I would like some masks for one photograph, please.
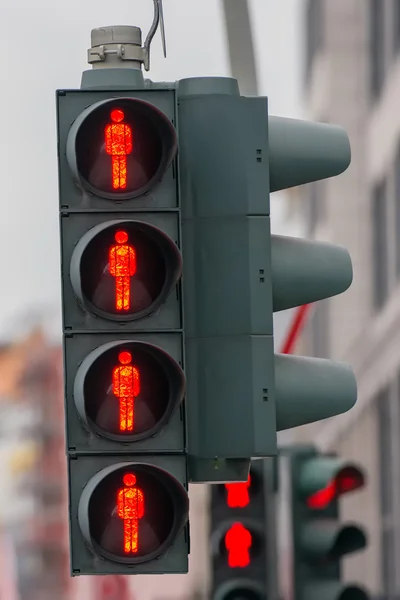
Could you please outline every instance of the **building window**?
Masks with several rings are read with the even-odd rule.
[[[314,357],[323,358],[328,357],[330,352],[329,325],[329,300],[322,300],[317,303],[315,307],[311,323],[312,352]]]
[[[390,390],[387,389],[380,393],[377,399],[379,438],[380,507],[381,517],[381,575],[383,598],[388,599],[393,598],[396,583],[395,574],[396,563],[395,556],[395,529],[393,494],[393,467],[392,444],[392,422],[390,406]]]
[[[393,44],[394,54],[397,54],[400,50],[400,0],[392,0],[393,4]]]
[[[385,2],[382,0],[370,0],[370,52],[371,74],[371,92],[374,99],[379,95],[383,84],[385,72],[385,67],[384,20],[384,10]]]
[[[388,295],[388,262],[387,239],[387,214],[386,191],[386,182],[381,182],[373,189],[372,210],[373,248],[372,265],[373,263],[373,305],[375,309],[380,309],[386,302]]]
[[[324,0],[307,0],[306,9],[306,72],[305,77],[306,83],[308,82],[313,62],[316,55],[322,48],[324,39],[324,21],[323,8]]]

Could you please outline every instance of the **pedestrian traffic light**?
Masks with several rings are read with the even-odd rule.
[[[183,281],[186,317],[186,357],[188,396],[191,400],[188,410],[189,452],[191,460],[209,464],[208,477],[220,477],[217,460],[273,456],[277,454],[276,432],[329,417],[346,411],[354,405],[357,393],[354,375],[348,366],[327,360],[279,355],[273,356],[273,312],[331,297],[346,290],[352,281],[352,264],[346,249],[328,244],[270,235],[270,214],[269,193],[340,174],[349,166],[350,148],[347,134],[339,127],[268,116],[267,98],[241,98],[236,80],[228,78],[193,78],[179,81],[179,131],[185,272]],[[203,469],[203,479],[207,477],[207,468]]]
[[[226,484],[212,484],[211,489],[211,549],[212,565],[211,600],[232,600],[239,598],[246,600],[265,600],[267,592],[267,576],[266,509],[267,495],[265,473],[263,461],[253,461],[246,481]]]
[[[340,561],[343,557],[365,548],[367,543],[366,533],[356,524],[339,522],[339,503],[342,496],[360,489],[365,485],[365,475],[359,467],[334,455],[320,453],[313,447],[294,446],[286,450],[289,469],[289,496],[291,507],[291,522],[293,545],[293,580],[296,600],[367,600],[369,596],[365,590],[357,585],[347,585],[342,581]]]
[[[58,90],[57,95],[57,121],[59,174],[67,452],[69,465],[69,498],[72,575],[92,574],[186,573],[189,564],[187,446],[184,403],[185,392],[183,311],[181,285],[182,262],[180,232],[181,227],[177,148],[177,95],[174,85],[145,89],[144,84],[117,88],[103,83],[98,89]]]

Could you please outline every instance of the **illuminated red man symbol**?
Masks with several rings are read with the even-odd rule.
[[[228,552],[228,565],[232,568],[242,568],[247,567],[250,563],[250,555],[249,551],[252,544],[252,537],[250,531],[237,521],[230,527],[225,536],[225,545]]]
[[[135,275],[136,271],[136,253],[134,248],[130,245],[126,243],[128,240],[128,234],[124,231],[118,231],[114,234],[117,245],[112,246],[109,252],[109,270],[111,275],[115,277],[116,285],[116,309],[119,311],[125,311],[130,309],[131,303],[130,285],[131,277]]]
[[[227,491],[227,503],[230,508],[244,508],[249,504],[250,500],[249,494],[250,478],[249,474],[247,481],[242,483],[224,484]]]
[[[118,517],[124,520],[124,550],[125,554],[138,553],[138,531],[139,521],[144,515],[144,496],[142,491],[136,485],[136,477],[133,473],[128,473],[123,476],[124,487],[118,490],[117,505]]]
[[[112,380],[112,390],[114,395],[119,399],[120,407],[120,431],[133,431],[134,425],[134,399],[140,394],[140,381],[139,370],[131,364],[132,356],[130,352],[123,351],[119,353],[118,359],[120,364],[113,369]]]
[[[113,189],[125,189],[127,185],[127,156],[131,153],[133,148],[132,139],[132,130],[129,124],[123,123],[125,116],[123,110],[115,108],[111,111],[110,115],[112,123],[109,123],[105,128],[105,146],[107,154],[111,155],[112,159],[112,181]]]

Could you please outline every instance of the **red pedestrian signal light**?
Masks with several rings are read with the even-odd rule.
[[[263,539],[264,533],[263,527],[254,519],[236,514],[234,519],[226,521],[220,527],[214,534],[215,544],[214,549],[214,553],[221,565],[224,565],[230,569],[245,569],[250,568],[253,562],[257,563],[264,551],[264,543]]]
[[[168,118],[152,104],[135,98],[126,97],[99,102],[82,113],[71,128],[67,143],[68,148],[67,157],[71,170],[81,187],[103,198],[111,200],[125,200],[141,196],[151,189],[162,177],[177,152],[177,138],[175,130]]]
[[[111,122],[105,127],[105,141],[106,151],[111,157],[112,164],[111,169],[112,185],[113,189],[126,189],[127,185],[127,157],[132,151],[133,146],[132,141],[132,127],[128,124],[123,123],[125,116],[124,111],[115,107],[110,113]]]
[[[151,437],[165,426],[183,399],[185,391],[185,379],[181,367],[165,352],[152,344],[128,340],[124,342],[114,342],[98,349],[83,361],[77,373],[74,388],[74,397],[79,416],[88,429],[105,438],[122,441],[137,441]]]
[[[136,251],[131,245],[127,243],[129,237],[127,232],[119,230],[115,234],[115,240],[117,244],[111,247],[109,251],[109,271],[111,276],[115,277],[115,307],[117,311],[129,311],[131,304],[131,278],[135,275],[137,266],[136,263]]]
[[[122,220],[103,223],[90,229],[75,247],[71,260],[71,281],[75,294],[85,308],[103,318],[116,321],[138,320],[152,313],[165,302],[172,289],[177,283],[181,275],[182,267],[182,259],[175,243],[160,230],[150,224],[131,220]]]
[[[124,486],[118,492],[117,507],[118,505],[118,516],[124,521],[124,551],[127,555],[131,553],[136,554],[139,548],[139,536],[138,531],[139,520],[144,517],[145,503],[144,495],[141,489],[136,486],[137,479],[135,475],[131,473],[126,473],[123,477],[123,482]]]
[[[240,522],[236,522],[230,527],[225,535],[225,544],[228,555],[228,565],[232,568],[246,568],[250,563],[250,549],[252,545],[252,536],[250,531]]]
[[[246,482],[244,482],[225,484],[226,494],[226,498],[227,504],[229,508],[243,508],[249,505],[250,501],[249,487],[250,487],[251,480],[250,473]]]
[[[119,423],[120,427],[120,431],[134,431],[134,400],[139,395],[140,389],[140,379],[139,370],[131,364],[132,356],[130,352],[124,351],[119,353],[118,359],[120,364],[113,369],[113,394],[119,399],[120,415]]]
[[[307,505],[309,509],[323,510],[327,508],[330,504],[340,496],[360,488],[364,486],[365,481],[364,476],[360,470],[351,466],[347,466],[338,471],[334,478],[328,481],[325,487],[316,491],[307,498]]]
[[[188,517],[188,498],[184,487],[173,476],[162,469],[153,465],[140,463],[120,463],[104,469],[93,476],[86,486],[81,496],[78,511],[82,533],[90,545],[102,556],[115,562],[137,564],[152,560],[163,554],[166,548],[172,544]]]

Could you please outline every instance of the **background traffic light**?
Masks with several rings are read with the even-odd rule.
[[[145,573],[186,573],[188,564],[188,503],[187,446],[184,403],[185,390],[182,294],[180,280],[182,270],[180,223],[176,121],[176,95],[174,90],[58,90],[57,95],[57,115],[59,171],[67,451],[69,464],[69,491],[72,574]]]
[[[210,508],[211,524],[210,540],[212,568],[211,600],[232,600],[239,598],[246,600],[262,600],[267,598],[267,555],[268,551],[267,536],[267,501],[272,499],[268,494],[264,461],[252,461],[247,481],[241,483],[215,484],[211,486],[211,504]]]
[[[348,366],[326,360],[273,354],[273,312],[327,298],[345,291],[352,282],[352,266],[348,252],[343,248],[323,243],[271,235],[269,193],[340,174],[351,162],[348,135],[339,127],[268,116],[267,98],[241,98],[237,81],[229,78],[192,78],[179,81],[179,139],[181,172],[183,249],[185,258],[184,291],[188,396],[191,400],[188,410],[189,452],[192,465],[201,465],[192,480],[243,480],[247,470],[246,458],[273,456],[277,453],[276,432],[329,417],[351,409],[357,396],[355,377]],[[221,473],[221,459],[230,459],[231,468]]]
[[[289,472],[289,500],[291,508],[291,522],[293,545],[293,575],[295,600],[368,600],[368,593],[357,585],[347,585],[342,581],[340,562],[342,557],[365,548],[367,541],[365,532],[355,523],[341,523],[339,519],[339,503],[341,496],[362,488],[365,484],[365,476],[360,468],[339,458],[335,455],[322,454],[313,447],[307,446],[294,446],[284,450],[284,455],[287,456]]]

